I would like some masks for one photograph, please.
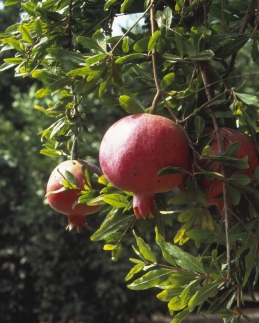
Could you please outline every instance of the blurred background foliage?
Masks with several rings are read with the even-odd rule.
[[[128,261],[132,241],[129,241],[128,248],[119,263],[112,263],[109,253],[103,252],[102,243],[90,242],[91,232],[85,231],[79,234],[75,231],[69,232],[65,231],[67,217],[53,211],[45,202],[45,186],[50,173],[60,160],[48,158],[39,154],[42,144],[37,133],[48,126],[49,120],[41,112],[31,109],[36,104],[46,105],[48,102],[37,102],[33,96],[38,85],[33,79],[13,78],[13,70],[7,70],[0,79],[0,184],[0,322],[11,323],[35,323],[41,320],[48,322],[102,322],[125,322],[143,312],[151,313],[154,309],[167,312],[166,305],[150,296],[151,290],[138,292],[127,289],[124,279],[131,265]],[[97,151],[101,136],[111,124],[125,114],[120,108],[111,112],[108,108],[97,114],[97,102],[88,97],[91,114],[89,118],[98,130],[88,136],[90,148]],[[8,7],[0,11],[0,19],[1,33],[8,26],[15,22],[19,16],[18,9]],[[254,73],[254,65],[244,48],[239,54],[243,56],[234,73],[245,69],[247,74]],[[254,88],[253,77],[239,80],[243,93],[249,93],[251,88]],[[88,223],[97,228],[100,220],[97,214],[89,216]],[[91,158],[96,161],[94,154]],[[247,46],[252,46],[248,41]]]
[[[90,241],[91,232],[85,230],[79,234],[75,231],[66,232],[67,217],[52,210],[45,202],[45,189],[48,178],[52,170],[60,161],[39,154],[42,144],[38,132],[49,126],[50,121],[39,111],[33,109],[34,104],[47,105],[48,102],[35,100],[34,95],[38,85],[32,78],[13,78],[13,70],[7,70],[0,79],[0,228],[0,322],[9,323],[35,323],[40,321],[53,322],[127,322],[141,312],[149,312],[154,308],[166,311],[166,306],[153,297],[147,297],[152,291],[135,292],[127,289],[124,279],[131,266],[128,260],[129,255],[125,252],[122,256],[125,260],[118,263],[111,262],[110,253],[102,251],[103,244]],[[89,99],[90,114],[89,118],[100,131],[88,136],[92,149],[97,151],[101,136],[113,122],[126,114],[121,109],[112,114],[106,108],[101,115],[96,113],[98,103]],[[2,32],[20,16],[18,10],[12,7],[0,10],[0,26]],[[88,223],[97,229],[101,221],[97,214],[89,216]],[[132,250],[129,242],[128,251]],[[5,55],[1,54],[1,61]],[[91,157],[95,161],[95,154]]]

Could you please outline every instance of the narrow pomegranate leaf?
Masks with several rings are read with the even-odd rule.
[[[160,269],[156,269],[152,270],[145,274],[141,277],[136,280],[129,285],[127,285],[128,288],[132,290],[143,290],[160,285],[162,283],[171,275],[172,275],[172,269],[162,268]]]
[[[122,49],[124,53],[128,53],[130,48],[129,49],[129,44],[128,39],[126,36],[123,40],[122,45]]]
[[[243,185],[248,185],[250,182],[250,178],[247,176],[243,174],[233,174],[229,179],[228,177],[228,181],[230,181],[234,183],[234,184]]]
[[[187,286],[186,286],[180,295],[181,303],[182,304],[186,307],[189,301],[193,295],[195,290],[196,290],[197,286],[201,284],[202,280],[203,279],[197,279],[193,281]]]
[[[125,230],[125,229],[129,222],[133,219],[133,215],[129,215],[127,216],[118,212],[118,209],[114,208],[108,213],[107,217],[107,221],[105,218],[105,222],[101,224],[103,225],[89,238],[93,241],[97,241],[101,240],[106,239],[112,234],[119,231],[120,229]]]
[[[178,311],[184,309],[186,306],[182,301],[180,297],[181,296],[177,296],[173,297],[169,302],[168,305],[169,312],[172,313],[175,311]]]
[[[110,258],[114,261],[117,261],[119,258],[123,250],[123,247],[121,243],[120,243],[116,245],[115,248],[112,249],[112,253],[111,254],[112,258]]]
[[[125,281],[127,281],[133,278],[134,275],[139,272],[144,268],[145,264],[146,263],[143,262],[136,264],[130,271],[125,278]]]
[[[126,95],[121,95],[119,99],[120,106],[128,113],[130,114],[134,114],[143,113],[144,111],[135,100],[134,100],[130,97]]]
[[[226,304],[229,300],[229,299],[233,297],[233,293],[237,288],[237,286],[234,286],[231,288],[226,292],[219,297],[213,302],[212,303],[208,309],[209,310],[207,311],[212,313],[216,311],[218,312],[222,307],[223,310],[224,306],[226,309]]]
[[[179,167],[177,167],[169,166],[164,168],[158,172],[158,176],[168,175],[172,174],[176,174],[183,173],[189,174],[191,173],[187,170],[183,168]]]
[[[185,205],[190,203],[193,202],[193,201],[195,197],[195,191],[192,191],[185,194],[182,194],[174,197],[168,200],[167,204],[178,205]]]
[[[145,54],[137,53],[134,53],[127,55],[116,59],[115,63],[118,64],[124,64],[129,62],[133,60],[137,60],[142,58],[146,58],[148,56]]]
[[[224,152],[222,154],[226,156],[233,157],[235,157],[241,146],[241,142],[233,142],[235,143],[230,143],[226,148]]]
[[[104,59],[107,55],[108,54],[103,53],[105,54],[99,54],[92,56],[91,56],[88,58],[87,58],[85,62],[87,65],[91,65],[99,62]]]
[[[161,32],[162,31],[158,30],[154,32],[149,41],[148,46],[148,51],[151,52],[154,47],[155,47],[157,42],[160,40],[161,36]]]
[[[200,137],[203,131],[205,126],[205,122],[204,118],[200,116],[196,116],[194,119],[195,130],[197,142]]]
[[[144,241],[142,238],[137,236],[134,230],[133,233],[135,237],[139,250],[141,254],[146,260],[151,262],[152,263],[156,263],[157,261],[155,256],[151,250],[150,246],[146,243]]]
[[[188,303],[188,308],[190,312],[192,312],[196,306],[201,304],[205,302],[208,298],[215,294],[218,290],[218,288],[221,283],[216,281],[201,287],[193,296]]]
[[[173,297],[178,296],[182,293],[183,289],[184,288],[168,288],[170,289],[166,289],[161,292],[160,293],[156,295],[158,299],[165,302],[169,302]]]
[[[104,50],[98,45],[96,41],[95,41],[90,38],[82,36],[78,36],[76,39],[81,45],[87,49],[94,50],[98,53],[99,52],[104,52]]]
[[[149,37],[146,37],[142,38],[135,43],[133,47],[134,51],[138,53],[140,53],[144,52],[148,50],[148,44],[150,39],[150,35]]]
[[[244,278],[242,286],[244,287],[246,285],[251,273],[252,269],[253,269],[258,252],[258,247],[255,242],[253,245],[252,244],[248,253],[245,258],[245,265],[246,269]]]
[[[124,0],[121,6],[120,11],[122,14],[129,6],[130,8],[130,6],[134,0]]]
[[[109,9],[109,7],[113,5],[117,0],[107,0],[104,7],[104,11],[107,11],[105,10]]]
[[[240,201],[241,197],[241,195],[239,191],[232,185],[228,183],[227,183],[226,187],[227,189],[227,193],[230,200],[233,205],[238,205]]]
[[[108,204],[118,208],[124,208],[128,206],[129,200],[128,202],[127,198],[120,194],[116,194],[117,193],[113,194],[108,194],[103,197],[104,202],[106,202]]]
[[[178,323],[182,322],[182,320],[186,318],[190,313],[188,309],[184,309],[184,310],[180,312],[176,315],[174,317],[171,323]]]
[[[189,271],[193,271],[199,273],[206,273],[206,272],[201,261],[196,258],[192,255],[188,253],[183,251],[180,247],[177,246],[165,241],[162,236],[158,233],[156,228],[156,240],[162,250],[166,250],[166,255],[168,255],[168,253],[177,264],[181,268]]]

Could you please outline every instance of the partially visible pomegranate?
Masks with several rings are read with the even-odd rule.
[[[87,214],[91,214],[99,211],[102,206],[100,205],[95,206],[91,206],[84,204],[77,204],[73,209],[72,207],[73,203],[78,200],[80,191],[85,189],[84,188],[85,175],[82,171],[82,166],[84,166],[88,169],[99,175],[103,174],[97,166],[85,161],[70,160],[66,160],[58,165],[52,172],[48,181],[46,190],[47,194],[47,199],[51,207],[55,210],[68,216],[68,223],[67,230],[71,230],[75,226],[78,232],[84,227],[88,227],[85,222],[85,218]],[[64,186],[60,182],[65,179],[65,172],[67,171],[74,175],[75,179],[76,179],[78,188],[76,189],[69,189],[56,193],[51,194],[49,193],[59,190]]]
[[[252,181],[255,169],[259,163],[257,152],[254,144],[250,137],[233,129],[227,128],[220,128],[220,135],[223,145],[224,151],[230,143],[238,142],[242,142],[240,148],[235,157],[241,159],[248,155],[248,160],[249,168],[241,171],[240,173],[245,175],[247,175]],[[217,178],[213,180],[202,180],[200,183],[200,187],[204,189],[206,193],[207,198],[210,205],[216,205],[220,213],[222,213],[223,207],[223,202],[221,199],[223,195],[223,189],[221,180]],[[214,154],[219,154],[219,149],[218,142],[215,134],[210,145]],[[222,174],[222,165],[217,162],[211,171],[213,172],[217,172]],[[225,166],[226,171],[230,177],[235,170],[233,167]]]
[[[130,191],[134,192],[133,203],[134,212],[138,220],[142,215],[143,219],[147,217],[154,218],[154,193],[169,191],[181,184],[185,176],[183,173],[158,176],[158,172],[162,169],[168,166],[177,166],[183,168],[188,167],[189,153],[189,148],[187,139],[184,132],[179,125],[164,117],[160,116],[143,113],[144,114],[131,115],[123,118],[111,126],[104,136],[100,146],[99,157],[101,168],[104,174],[111,183],[116,187],[125,191]]]

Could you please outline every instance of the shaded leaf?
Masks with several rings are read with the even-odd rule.
[[[119,208],[123,208],[127,207],[129,202],[128,202],[127,198],[120,194],[108,194],[103,197],[103,201],[115,207]]]

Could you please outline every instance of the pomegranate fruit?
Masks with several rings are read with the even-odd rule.
[[[183,168],[188,167],[189,151],[188,142],[184,132],[180,126],[165,117],[143,113],[144,114],[131,115],[123,118],[111,126],[105,134],[100,145],[99,157],[101,169],[109,181],[116,187],[125,191],[130,191],[134,193],[133,200],[133,206],[134,212],[137,218],[154,217],[154,194],[160,192],[165,192],[177,187],[183,181],[185,174],[181,173],[158,176],[158,172],[162,169],[168,166],[177,166]]]
[[[229,144],[236,142],[241,142],[241,145],[235,157],[241,159],[248,155],[248,160],[249,168],[240,171],[240,173],[245,175],[247,175],[252,181],[255,169],[259,163],[257,152],[254,144],[250,137],[233,129],[227,128],[220,128],[220,135],[222,142],[224,151]],[[212,180],[202,180],[200,183],[200,187],[206,192],[207,200],[210,205],[216,205],[220,213],[222,213],[223,207],[223,203],[222,199],[223,193],[222,180],[216,178]],[[219,149],[218,142],[215,134],[210,145],[214,154],[219,154]],[[221,173],[223,172],[221,163],[217,162],[214,166],[211,171]],[[225,169],[228,176],[231,176],[235,170],[234,168],[229,166],[225,166]]]
[[[84,227],[88,227],[89,228],[85,222],[85,218],[87,214],[91,214],[99,211],[102,206],[100,205],[94,206],[90,206],[86,204],[78,204],[73,208],[72,206],[74,202],[78,200],[80,191],[84,190],[84,186],[85,176],[82,170],[82,166],[86,166],[85,167],[98,175],[102,174],[101,170],[93,164],[85,161],[70,160],[66,160],[58,165],[52,172],[48,181],[46,190],[47,194],[47,199],[50,206],[55,210],[68,216],[68,223],[67,230],[71,230],[75,226],[78,232]],[[69,189],[61,191],[54,193],[63,188],[62,181],[66,178],[65,173],[67,171],[73,175],[77,182],[77,189]]]

